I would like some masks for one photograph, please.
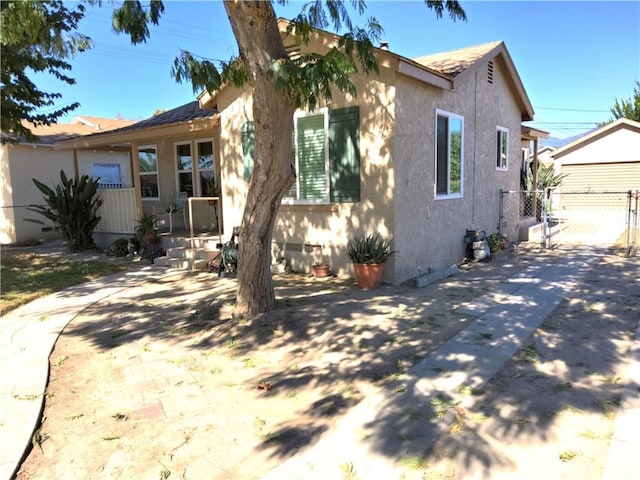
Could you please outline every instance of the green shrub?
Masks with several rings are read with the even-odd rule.
[[[347,244],[346,251],[348,256],[353,263],[362,264],[374,264],[383,263],[396,252],[391,250],[391,240],[386,240],[378,233],[374,233],[369,235],[357,234],[350,238]]]
[[[46,206],[38,205],[31,205],[28,209],[40,214],[57,225],[67,241],[68,247],[71,252],[86,250],[94,246],[92,235],[94,229],[102,218],[97,215],[98,210],[102,204],[102,200],[97,194],[99,182],[94,180],[87,175],[77,176],[72,179],[68,179],[63,171],[60,172],[61,183],[53,189],[33,178],[35,186],[45,195]],[[44,221],[31,219],[26,220],[44,225]]]

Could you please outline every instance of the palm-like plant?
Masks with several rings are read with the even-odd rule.
[[[535,194],[536,200],[536,210],[535,214],[538,221],[542,219],[542,202],[545,190],[549,188],[554,188],[560,186],[563,180],[569,174],[557,174],[553,165],[546,166],[544,165],[539,165],[538,170],[537,181],[534,186],[533,171],[531,168],[526,168],[521,171],[521,187],[523,191],[524,209],[524,213],[533,215],[533,199]]]
[[[32,205],[27,209],[40,214],[55,224],[63,234],[67,241],[69,250],[74,252],[91,248],[94,244],[92,236],[93,231],[101,219],[97,214],[103,202],[97,194],[99,180],[95,180],[86,175],[69,179],[62,170],[60,174],[61,182],[53,189],[35,179],[32,180],[36,186],[45,196],[46,205]],[[25,219],[32,222],[44,225],[44,221],[32,219]]]

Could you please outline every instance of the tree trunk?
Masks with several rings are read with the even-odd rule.
[[[282,199],[295,180],[295,172],[291,160],[291,145],[295,104],[276,88],[274,80],[270,77],[269,70],[276,60],[288,58],[277,24],[277,19],[271,2],[225,1],[225,6],[233,31],[238,43],[240,54],[250,78],[250,83],[253,88],[253,119],[255,126],[255,145],[254,168],[250,181],[240,230],[238,262],[238,284],[235,315],[249,317],[275,308],[275,300],[270,269],[272,234],[277,213]]]

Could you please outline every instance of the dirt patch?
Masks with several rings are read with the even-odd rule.
[[[626,259],[611,255],[604,258],[542,324],[526,344],[505,366],[476,399],[473,409],[458,417],[459,422],[449,433],[440,437],[424,460],[433,478],[494,479],[601,479],[604,472],[608,449],[613,434],[615,415],[623,392],[625,370],[638,328],[638,305],[640,301],[640,286],[637,275],[640,262],[638,258]]]
[[[93,305],[67,327],[51,356],[51,374],[39,441],[18,472],[18,479],[57,478],[256,479],[317,439],[358,402],[404,372],[466,326],[470,320],[455,310],[536,261],[563,254],[557,251],[534,252],[522,249],[517,253],[502,254],[493,262],[463,266],[460,274],[425,288],[387,287],[371,292],[358,291],[351,283],[336,279],[318,280],[298,275],[276,276],[277,310],[246,324],[228,320],[233,298],[234,280],[207,275],[181,275],[132,289]],[[473,471],[478,461],[483,467],[508,466],[519,459],[502,452],[504,442],[524,445],[536,434],[542,446],[559,436],[549,430],[575,414],[579,424],[587,415],[599,417],[573,434],[606,448],[599,455],[605,455],[612,422],[606,401],[616,402],[622,387],[617,381],[636,318],[628,309],[638,302],[636,283],[632,292],[619,275],[628,275],[628,263],[612,257],[592,271],[575,301],[564,303],[532,338],[538,359],[514,358],[483,394],[481,407],[464,418],[457,433],[439,440],[427,462],[434,467],[424,474],[453,478],[451,472]],[[564,449],[580,452],[563,465],[578,465],[582,458],[590,458],[581,444],[574,443]],[[588,344],[596,349],[591,356],[577,352]],[[611,305],[617,309],[606,316],[596,314]],[[586,397],[579,401],[568,397],[580,392]]]

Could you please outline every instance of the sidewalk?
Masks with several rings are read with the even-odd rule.
[[[570,253],[552,264],[539,260],[493,289],[491,293],[461,306],[458,311],[469,317],[469,326],[414,367],[400,379],[360,402],[334,428],[325,432],[316,443],[267,473],[264,479],[321,479],[350,478],[341,468],[348,464],[361,479],[413,478],[404,466],[391,460],[423,454],[442,431],[455,421],[455,411],[450,411],[443,422],[421,423],[419,429],[411,430],[406,418],[407,409],[429,413],[436,409],[432,400],[459,401],[460,408],[472,408],[473,396],[461,395],[460,389],[479,389],[491,379],[572,289],[579,285],[584,276],[601,258],[601,252],[582,249]],[[110,296],[118,297],[120,292],[175,273],[149,268],[140,271],[114,275],[38,300],[3,317],[3,329],[0,335],[0,375],[2,382],[0,393],[0,480],[11,478],[31,440],[42,410],[49,366],[49,355],[59,334],[72,319],[89,306]],[[640,375],[640,330],[637,330],[635,360],[630,363],[626,379],[631,380],[626,390],[626,397],[618,414],[617,430],[611,445],[605,480],[625,478],[637,456],[628,453],[640,451],[640,440],[634,434],[640,421],[639,393],[637,379]],[[199,464],[192,469],[203,475],[192,478],[203,478],[216,472],[215,459],[203,454],[202,470]],[[192,397],[205,403],[194,408],[195,412],[212,411],[205,397]],[[159,416],[158,428],[165,427],[169,417]],[[401,436],[413,437],[412,447],[402,443]],[[490,340],[477,342],[478,335],[490,335]],[[215,415],[223,415],[223,405],[217,405]],[[173,401],[185,403],[183,395]],[[194,418],[193,422],[204,422],[203,418]],[[163,369],[162,378],[171,373]]]
[[[68,323],[90,305],[123,290],[168,274],[166,270],[149,267],[145,267],[139,270],[107,276],[95,281],[69,288],[46,297],[41,298],[8,313],[2,317],[2,332],[0,336],[0,377],[2,381],[0,389],[0,479],[4,480],[12,477],[24,454],[30,445],[44,405],[44,393],[48,382],[49,356],[59,335]]]

